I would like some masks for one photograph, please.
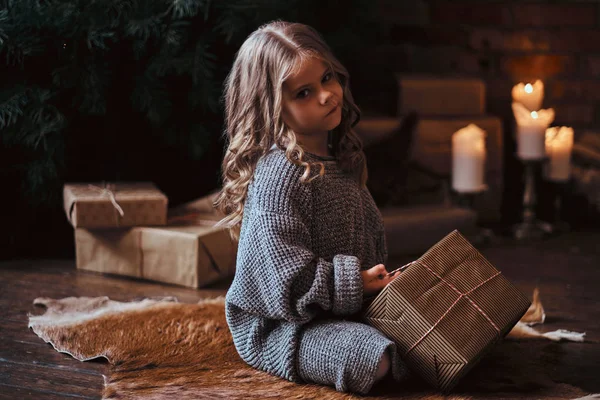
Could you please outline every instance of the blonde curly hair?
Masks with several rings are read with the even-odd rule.
[[[349,73],[337,59],[315,29],[303,24],[275,21],[262,26],[249,36],[238,51],[232,68],[226,80],[224,92],[225,106],[225,128],[224,135],[228,145],[222,164],[222,176],[223,184],[214,205],[225,216],[217,225],[230,228],[231,237],[238,240],[248,188],[258,161],[274,144],[283,151],[291,163],[306,168],[300,182],[307,183],[324,174],[323,163],[304,161],[304,152],[297,142],[296,135],[284,122],[282,116],[283,83],[297,72],[305,60],[312,57],[317,58],[328,64],[343,90],[342,118],[340,124],[329,133],[331,150],[340,168],[354,177],[362,188],[367,184],[367,169],[361,141],[353,129],[360,119],[360,111],[353,101],[349,86]],[[319,168],[319,174],[311,174],[311,168]]]

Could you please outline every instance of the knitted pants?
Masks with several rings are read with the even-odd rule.
[[[386,349],[390,355],[393,378],[400,381],[407,373],[407,368],[397,355],[395,344],[375,328],[361,323],[342,320],[316,320],[306,325],[300,338],[297,363],[298,373],[304,381],[333,386],[339,391],[366,394],[373,386],[379,363]]]

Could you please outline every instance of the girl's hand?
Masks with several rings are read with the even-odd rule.
[[[385,287],[388,284],[395,279],[398,274],[394,274],[388,277],[388,273],[383,264],[379,264],[367,270],[361,271],[363,282],[363,292],[365,296],[367,296],[375,294]]]

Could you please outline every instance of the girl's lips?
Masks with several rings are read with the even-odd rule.
[[[326,117],[330,115],[336,111],[339,107],[339,104],[337,104],[331,111],[326,114]]]

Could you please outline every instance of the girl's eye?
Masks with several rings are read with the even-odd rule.
[[[300,99],[304,98],[308,96],[308,89],[304,89],[298,93],[296,97]]]
[[[297,93],[296,98],[299,99],[303,99],[309,96],[309,89],[304,89]],[[329,81],[333,78],[333,76],[332,72],[329,72],[323,76],[322,81],[324,83],[328,82]]]

